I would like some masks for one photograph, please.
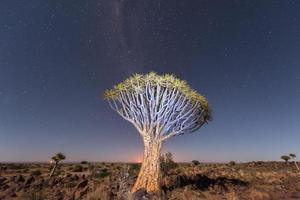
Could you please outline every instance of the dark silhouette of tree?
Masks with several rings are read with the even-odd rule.
[[[197,130],[204,124],[211,119],[211,110],[205,97],[204,97],[191,88],[185,81],[179,79],[172,75],[160,75],[153,72],[145,75],[136,74],[127,79],[113,88],[105,92],[105,97],[109,102],[110,106],[125,119],[133,124],[141,136],[144,142],[144,150],[143,163],[136,182],[132,189],[132,192],[144,187],[148,192],[155,191],[160,189],[160,163],[161,149],[164,142],[171,137],[193,132]]]
[[[164,154],[166,155],[161,155],[160,164],[161,162],[161,169],[165,175],[168,175],[170,170],[174,169],[179,166],[178,165],[173,159],[173,156],[171,152],[167,152],[167,153]]]
[[[281,160],[282,158],[286,163],[287,165],[288,161],[292,158],[286,155],[282,155],[284,156],[281,156]]]
[[[50,174],[50,178],[52,177],[60,161],[64,160],[66,158],[65,155],[60,152],[61,153],[57,153],[54,157],[53,155],[52,159],[54,162],[55,163],[53,168]]]
[[[192,164],[193,166],[197,166],[201,163],[197,160],[192,160]]]

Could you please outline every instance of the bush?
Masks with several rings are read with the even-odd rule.
[[[200,164],[201,163],[197,160],[193,160],[192,163],[193,166],[196,166]]]
[[[13,170],[18,170],[27,168],[29,167],[24,164],[19,164],[9,163],[11,164],[7,164],[7,168]]]
[[[81,164],[90,164],[86,161],[81,161]]]
[[[38,169],[36,170],[31,171],[31,173],[29,174],[36,176],[38,176],[42,174],[41,172],[42,171]]]
[[[229,165],[232,166],[236,165],[236,162],[235,161],[231,161],[230,160]]]
[[[168,174],[170,170],[174,169],[178,167],[178,164],[177,163],[173,161],[173,157],[172,153],[169,152],[164,155],[161,155],[161,167],[162,171],[166,174]]]
[[[75,172],[82,172],[83,171],[83,167],[80,165],[77,165],[73,166],[73,167],[72,171]]]
[[[94,171],[93,169],[92,176],[95,178],[99,178],[97,179],[102,178],[103,178],[112,174],[106,169],[95,169]]]
[[[130,170],[135,171],[139,171],[141,167],[141,164],[135,163],[134,164],[130,164]]]

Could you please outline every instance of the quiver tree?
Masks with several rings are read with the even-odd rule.
[[[199,129],[205,123],[211,119],[211,111],[206,98],[190,88],[186,82],[168,74],[164,75],[158,75],[152,72],[145,75],[136,74],[127,79],[113,88],[105,92],[105,99],[107,99],[112,109],[122,116],[123,118],[132,123],[142,137],[144,144],[144,149],[143,162],[136,182],[132,189],[132,193],[141,188],[145,188],[149,192],[160,190],[160,159],[162,144],[168,139],[174,136],[182,135],[186,133],[191,133]]]
[[[287,164],[290,159],[292,158],[286,155],[282,155],[284,156],[281,156],[281,160],[282,158],[285,162]]]
[[[293,161],[298,171],[300,171],[299,167],[295,159],[296,159],[296,155],[292,153],[290,153],[289,156]]]
[[[57,153],[54,157],[53,155],[52,159],[54,162],[54,166],[51,171],[50,175],[50,179],[52,177],[60,161],[64,160],[66,158],[65,155],[60,152],[61,153]]]

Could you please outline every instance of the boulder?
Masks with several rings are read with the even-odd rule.
[[[35,178],[32,176],[30,176],[26,178],[24,184],[25,186],[29,186],[31,184],[35,181]]]
[[[133,200],[149,200],[150,198],[150,196],[144,188],[142,188],[138,190],[132,194],[132,196]]]
[[[0,175],[0,185],[2,185],[7,179],[5,177],[1,177]]]
[[[20,182],[24,182],[25,180],[23,176],[21,175],[17,175],[14,180],[15,182],[19,183]]]

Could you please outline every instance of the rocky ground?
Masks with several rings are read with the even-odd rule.
[[[129,191],[137,176],[139,168],[138,164],[85,163],[83,164],[62,164],[58,169],[55,175],[50,179],[48,177],[51,166],[48,164],[0,164],[0,199],[29,200],[58,200],[85,199],[89,200],[130,199],[164,199],[178,200],[182,199],[191,200],[197,199],[236,200],[276,199],[280,200],[289,199],[300,199],[300,175],[296,170],[293,163],[286,164],[279,162],[250,162],[252,163],[234,164],[204,164],[194,165],[189,163],[181,164],[164,174],[162,181],[162,191],[155,194],[147,194],[143,189],[132,195]]]

